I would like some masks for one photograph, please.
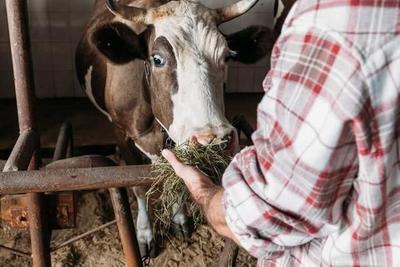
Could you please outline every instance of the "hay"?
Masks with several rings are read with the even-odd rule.
[[[148,193],[148,197],[155,195],[159,195],[155,209],[156,225],[158,225],[162,234],[168,233],[174,214],[172,214],[172,206],[177,204],[186,203],[186,210],[188,214],[192,216],[194,227],[196,227],[204,222],[203,214],[199,205],[192,200],[190,193],[181,178],[176,175],[171,165],[167,162],[165,158],[161,157],[160,159],[153,163],[152,171],[156,181],[152,185]],[[180,161],[188,165],[197,167],[209,177],[216,184],[220,186],[222,175],[232,158],[227,151],[227,141],[215,141],[210,144],[205,146],[191,142],[187,142],[176,147],[172,150]]]

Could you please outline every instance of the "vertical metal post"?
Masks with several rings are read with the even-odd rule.
[[[127,193],[126,188],[111,188],[109,190],[114,210],[115,218],[117,223],[119,234],[121,241],[126,261],[126,267],[143,267],[138,247],[138,243],[136,238],[136,234],[131,212]]]
[[[126,267],[141,267],[142,265],[135,229],[126,188],[111,188],[109,191],[114,211],[120,238],[126,261]],[[83,157],[79,157],[67,160],[58,161],[46,166],[46,168],[57,169],[62,172],[66,168],[75,168],[78,172],[78,169],[88,167],[92,168],[108,166],[115,166],[115,162],[103,156],[87,156]],[[57,147],[66,147],[66,142],[67,138],[62,136],[67,135],[65,130],[61,130],[60,135],[59,142],[57,142]],[[121,181],[121,174],[116,173],[114,169],[112,176],[119,181]],[[54,178],[47,177],[56,183],[54,184],[60,184],[59,181],[55,181]],[[87,169],[92,174],[97,170],[95,169]],[[103,175],[107,173],[104,168],[100,173]],[[83,179],[86,183],[91,180],[86,177]],[[147,171],[143,172],[149,174],[150,170],[147,165]],[[57,159],[59,154],[63,157],[62,153],[55,153]],[[142,170],[143,166],[136,166]],[[56,175],[57,179],[63,175]],[[132,170],[126,172],[132,174]],[[74,178],[75,182],[79,175]],[[63,142],[65,145],[58,145]],[[66,127],[62,127],[62,129],[67,129]],[[70,180],[62,178],[61,180]],[[58,149],[62,151],[66,149]],[[95,183],[99,184],[99,180]]]
[[[64,122],[61,126],[59,132],[53,157],[53,161],[61,160],[62,159],[69,158],[73,156],[73,137],[72,126],[69,122]]]
[[[27,130],[37,132],[37,127],[35,117],[35,108],[34,104],[35,96],[31,54],[26,0],[5,0],[8,24],[14,76],[18,115],[20,133]],[[33,266],[37,267],[50,266],[49,232],[46,223],[41,194],[33,193],[28,194],[29,204],[28,208],[29,212],[29,223],[32,251]],[[37,151],[33,156],[28,169],[37,169],[40,161]]]

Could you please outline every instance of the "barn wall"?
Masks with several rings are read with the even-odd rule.
[[[36,90],[37,96],[41,98],[66,97],[77,97],[84,96],[75,78],[74,65],[74,53],[75,47],[80,37],[81,32],[89,17],[94,0],[28,0],[30,26]],[[4,0],[0,0],[0,97],[9,97],[14,95],[12,71],[8,38]]]
[[[84,97],[75,77],[74,64],[74,50],[89,16],[94,0],[28,0],[34,70],[37,97],[42,98],[67,97]],[[262,90],[261,82],[268,68],[268,60],[265,59],[254,65],[230,64],[227,87],[229,92],[258,92]],[[0,98],[9,98],[14,97],[14,91],[9,41],[4,4],[4,0],[0,0]],[[272,1],[260,0],[256,7],[250,12],[239,18],[222,26],[223,32],[230,33],[252,24],[271,26],[272,22]],[[207,6],[216,7],[235,2],[237,0],[202,0]]]

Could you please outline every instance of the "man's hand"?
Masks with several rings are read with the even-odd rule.
[[[192,195],[194,199],[202,208],[209,224],[220,234],[229,238],[239,244],[231,231],[227,225],[225,219],[225,212],[222,204],[223,188],[214,184],[207,176],[195,167],[188,166],[182,163],[176,158],[175,154],[168,150],[163,150],[162,155],[164,156],[174,169],[177,175],[182,178]]]
[[[191,193],[195,201],[204,209],[208,209],[208,203],[211,199],[221,188],[212,182],[209,177],[196,168],[182,164],[176,157],[175,154],[168,150],[163,150],[162,154],[172,166],[178,176],[181,177]]]

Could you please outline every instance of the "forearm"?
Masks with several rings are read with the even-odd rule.
[[[225,215],[225,211],[223,206],[222,201],[224,190],[222,187],[216,186],[214,188],[209,190],[209,196],[203,200],[206,200],[200,204],[204,212],[206,218],[208,222],[213,228],[219,234],[228,238],[232,240],[239,245],[239,241],[235,237],[233,233],[228,226],[226,222]]]

